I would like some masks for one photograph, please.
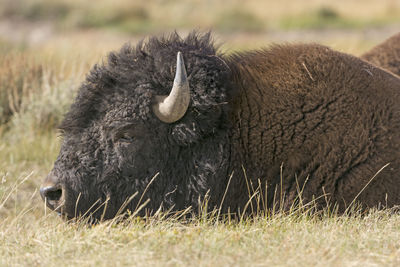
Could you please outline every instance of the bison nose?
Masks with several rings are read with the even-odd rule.
[[[62,201],[63,192],[62,191],[62,187],[58,185],[54,186],[55,185],[47,185],[40,188],[40,194],[42,198],[46,203],[48,207],[54,210],[58,208],[63,204]]]

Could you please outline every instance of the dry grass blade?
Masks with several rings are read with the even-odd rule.
[[[2,197],[2,199],[0,199],[0,209],[2,209],[7,201],[10,197],[18,188],[21,185],[29,179],[33,174],[33,172],[30,173],[30,174],[26,176],[20,181],[17,180],[12,187],[10,191],[7,195]]]
[[[243,165],[241,166],[242,168],[242,172],[243,172],[246,183],[247,191],[248,191],[248,195],[249,199],[251,198],[252,194],[250,188],[250,186],[249,179],[248,179],[246,171]],[[251,202],[249,203],[251,207],[252,213],[254,212],[253,203]],[[253,191],[254,193],[254,190]]]
[[[153,182],[159,175],[159,173],[156,173],[152,178],[147,185],[140,198],[136,206],[135,211],[137,210],[145,194],[150,186]]]
[[[218,221],[218,217],[219,219],[220,215],[222,208],[225,198],[226,195],[228,191],[230,184],[232,178],[234,173],[232,172],[229,178],[224,194],[221,201],[220,206],[218,210],[217,219],[217,223]]]
[[[132,214],[131,216],[134,217],[151,201],[150,199],[147,199],[145,202],[135,209],[135,210]]]
[[[375,178],[381,172],[388,166],[391,164],[389,163],[387,163],[376,172],[373,176],[366,184],[358,193],[353,200],[346,209],[345,212],[346,213],[348,212],[351,207],[352,209],[352,207],[357,199],[361,194]]]
[[[134,194],[127,199],[126,199],[117,212],[115,216],[119,216],[124,210],[129,203],[138,195],[138,192],[135,192]]]
[[[77,212],[78,208],[77,210],[79,202],[82,194],[83,193],[79,192],[77,199],[75,203],[74,217],[77,217]]]
[[[259,192],[254,192],[247,202],[244,207],[240,218],[240,222],[243,222],[243,219],[246,214],[247,209],[250,203],[252,202],[253,198],[259,194]],[[253,210],[252,213],[253,214],[254,214]]]
[[[100,198],[99,200],[98,198],[89,208],[83,215],[78,214],[77,219],[77,221],[84,220],[85,220],[86,217],[90,217],[87,215],[91,215],[90,214],[95,212],[96,211],[103,205],[103,203],[98,206],[100,207],[97,207],[95,211],[92,211],[92,209],[96,207],[97,204],[101,202]]]

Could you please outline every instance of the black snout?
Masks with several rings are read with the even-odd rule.
[[[61,186],[44,186],[40,188],[40,194],[43,200],[45,201],[49,208],[54,209],[52,210],[59,208],[62,204],[62,198],[63,194]]]

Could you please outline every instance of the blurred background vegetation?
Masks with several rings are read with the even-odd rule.
[[[361,32],[371,30],[381,31],[400,26],[400,0],[338,0],[334,1],[324,0],[246,0],[149,0],[145,1],[133,0],[99,0],[95,1],[67,0],[0,0],[0,39],[24,40],[32,43],[48,40],[49,36],[68,34],[79,32],[101,32],[110,36],[117,34],[129,36],[139,36],[174,31],[186,32],[192,29],[212,30],[222,35],[234,35],[243,34],[255,36],[263,40],[283,40],[296,41],[301,40],[305,37],[304,31],[310,31],[315,34],[319,33],[324,36],[339,30],[356,31]],[[246,38],[242,38],[241,43],[246,47]]]
[[[29,22],[45,22],[53,24],[59,30],[65,30],[89,28],[108,29],[132,34],[143,33],[151,33],[174,29],[209,28],[224,32],[236,32],[241,31],[262,32],[268,30],[291,29],[300,29],[351,28],[372,27],[399,22],[400,8],[398,0],[346,0],[329,1],[325,0],[310,0],[306,1],[294,0],[268,0],[264,1],[256,0],[190,0],[149,0],[145,1],[111,0],[84,1],[80,0],[2,0],[0,15],[3,19],[11,19]]]

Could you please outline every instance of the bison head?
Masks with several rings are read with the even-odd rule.
[[[219,201],[228,175],[229,144],[228,139],[228,103],[229,68],[217,53],[209,34],[201,35],[192,32],[184,40],[175,34],[168,37],[152,38],[145,42],[141,42],[135,47],[126,44],[119,53],[110,53],[106,63],[94,67],[81,87],[75,100],[60,127],[63,137],[61,150],[52,170],[47,177],[40,191],[48,206],[69,218],[80,216],[89,216],[95,219],[114,217],[119,211],[134,210],[141,204],[149,201],[141,213],[154,211],[161,207],[168,209],[182,209],[191,206],[195,209],[202,198],[209,192],[211,203]]]

